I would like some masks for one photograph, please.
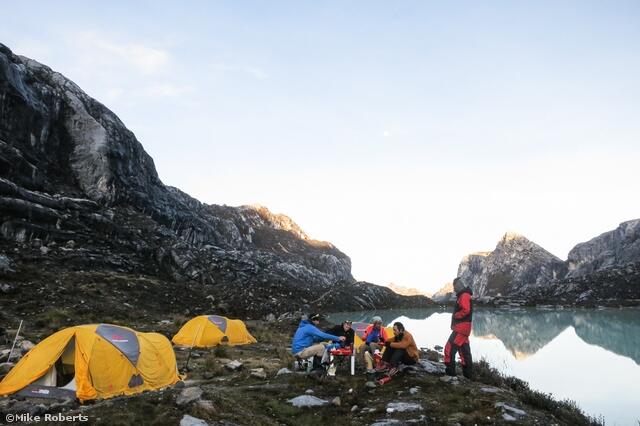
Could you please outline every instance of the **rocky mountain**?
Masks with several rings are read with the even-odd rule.
[[[574,278],[584,276],[599,271],[633,264],[640,261],[640,218],[621,223],[616,229],[602,234],[586,242],[578,244],[569,252],[567,261],[568,267],[567,278]]]
[[[409,296],[428,296],[425,292],[412,287],[408,287],[391,283],[386,286],[389,288],[395,293],[400,295]]]
[[[463,258],[458,269],[458,276],[471,285],[477,297],[504,296],[521,299],[526,303],[551,303],[587,305],[600,304],[640,304],[640,219],[624,222],[615,229],[574,247],[565,262],[523,237],[512,233],[505,234],[494,251],[470,254]]]
[[[116,115],[61,74],[33,60],[14,54],[0,43],[0,253],[13,266],[0,272],[1,289],[14,297],[1,308],[20,314],[40,313],[47,306],[75,312],[83,309],[97,316],[101,312],[114,315],[123,310],[199,312],[215,312],[256,317],[281,314],[302,309],[341,310],[430,305],[429,298],[404,298],[381,286],[355,282],[351,274],[351,259],[331,244],[311,239],[289,218],[259,206],[234,207],[204,204],[178,189],[162,183],[151,159],[135,136]]]
[[[437,302],[446,302],[450,301],[455,300],[455,295],[453,289],[453,285],[451,282],[446,284],[440,289],[438,291],[431,295],[431,299]]]
[[[462,278],[467,284],[471,286],[476,296],[492,296],[508,294],[545,284],[558,277],[563,277],[566,273],[566,267],[563,261],[521,235],[509,232],[504,235],[492,252],[475,253],[464,257],[459,266],[457,276]]]

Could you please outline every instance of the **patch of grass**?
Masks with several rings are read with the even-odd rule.
[[[225,345],[219,345],[214,347],[213,354],[214,356],[220,358],[228,358],[229,354],[228,353],[228,347]]]
[[[54,307],[43,312],[37,315],[34,321],[36,327],[52,331],[56,331],[69,325],[68,320],[73,317],[66,308]]]
[[[267,412],[277,418],[288,417],[292,417],[296,416],[300,414],[300,409],[295,407],[288,403],[284,403],[277,400],[270,400],[265,403],[265,405]]]
[[[604,426],[604,418],[591,417],[584,414],[574,401],[568,399],[564,400],[555,400],[552,395],[531,389],[528,383],[518,378],[504,375],[494,368],[489,365],[484,359],[474,364],[474,374],[477,381],[487,384],[499,387],[507,387],[513,390],[519,397],[522,402],[536,408],[550,413],[567,424],[597,426]]]

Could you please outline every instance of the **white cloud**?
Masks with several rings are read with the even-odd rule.
[[[154,74],[166,69],[170,62],[170,55],[168,51],[155,47],[148,46],[140,43],[118,43],[94,32],[86,32],[73,35],[73,44],[81,48],[89,58],[99,58],[100,62],[111,62],[115,59],[132,67],[139,72],[146,75]]]

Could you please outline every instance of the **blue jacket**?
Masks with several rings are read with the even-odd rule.
[[[327,340],[338,341],[341,339],[337,336],[326,333],[320,330],[307,320],[302,320],[293,337],[292,344],[292,354],[296,354],[316,343],[318,343]]]

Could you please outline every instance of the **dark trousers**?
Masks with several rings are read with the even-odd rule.
[[[457,375],[456,374],[455,358],[457,353],[460,358],[460,362],[462,366],[464,377],[471,378],[473,371],[473,363],[468,336],[453,331],[451,334],[446,344],[444,354],[444,362],[446,366],[446,374],[453,376]]]
[[[406,349],[387,347],[384,351],[382,358],[382,360],[388,362],[391,366],[396,367],[401,363],[407,365],[413,365],[416,361],[408,355]]]

